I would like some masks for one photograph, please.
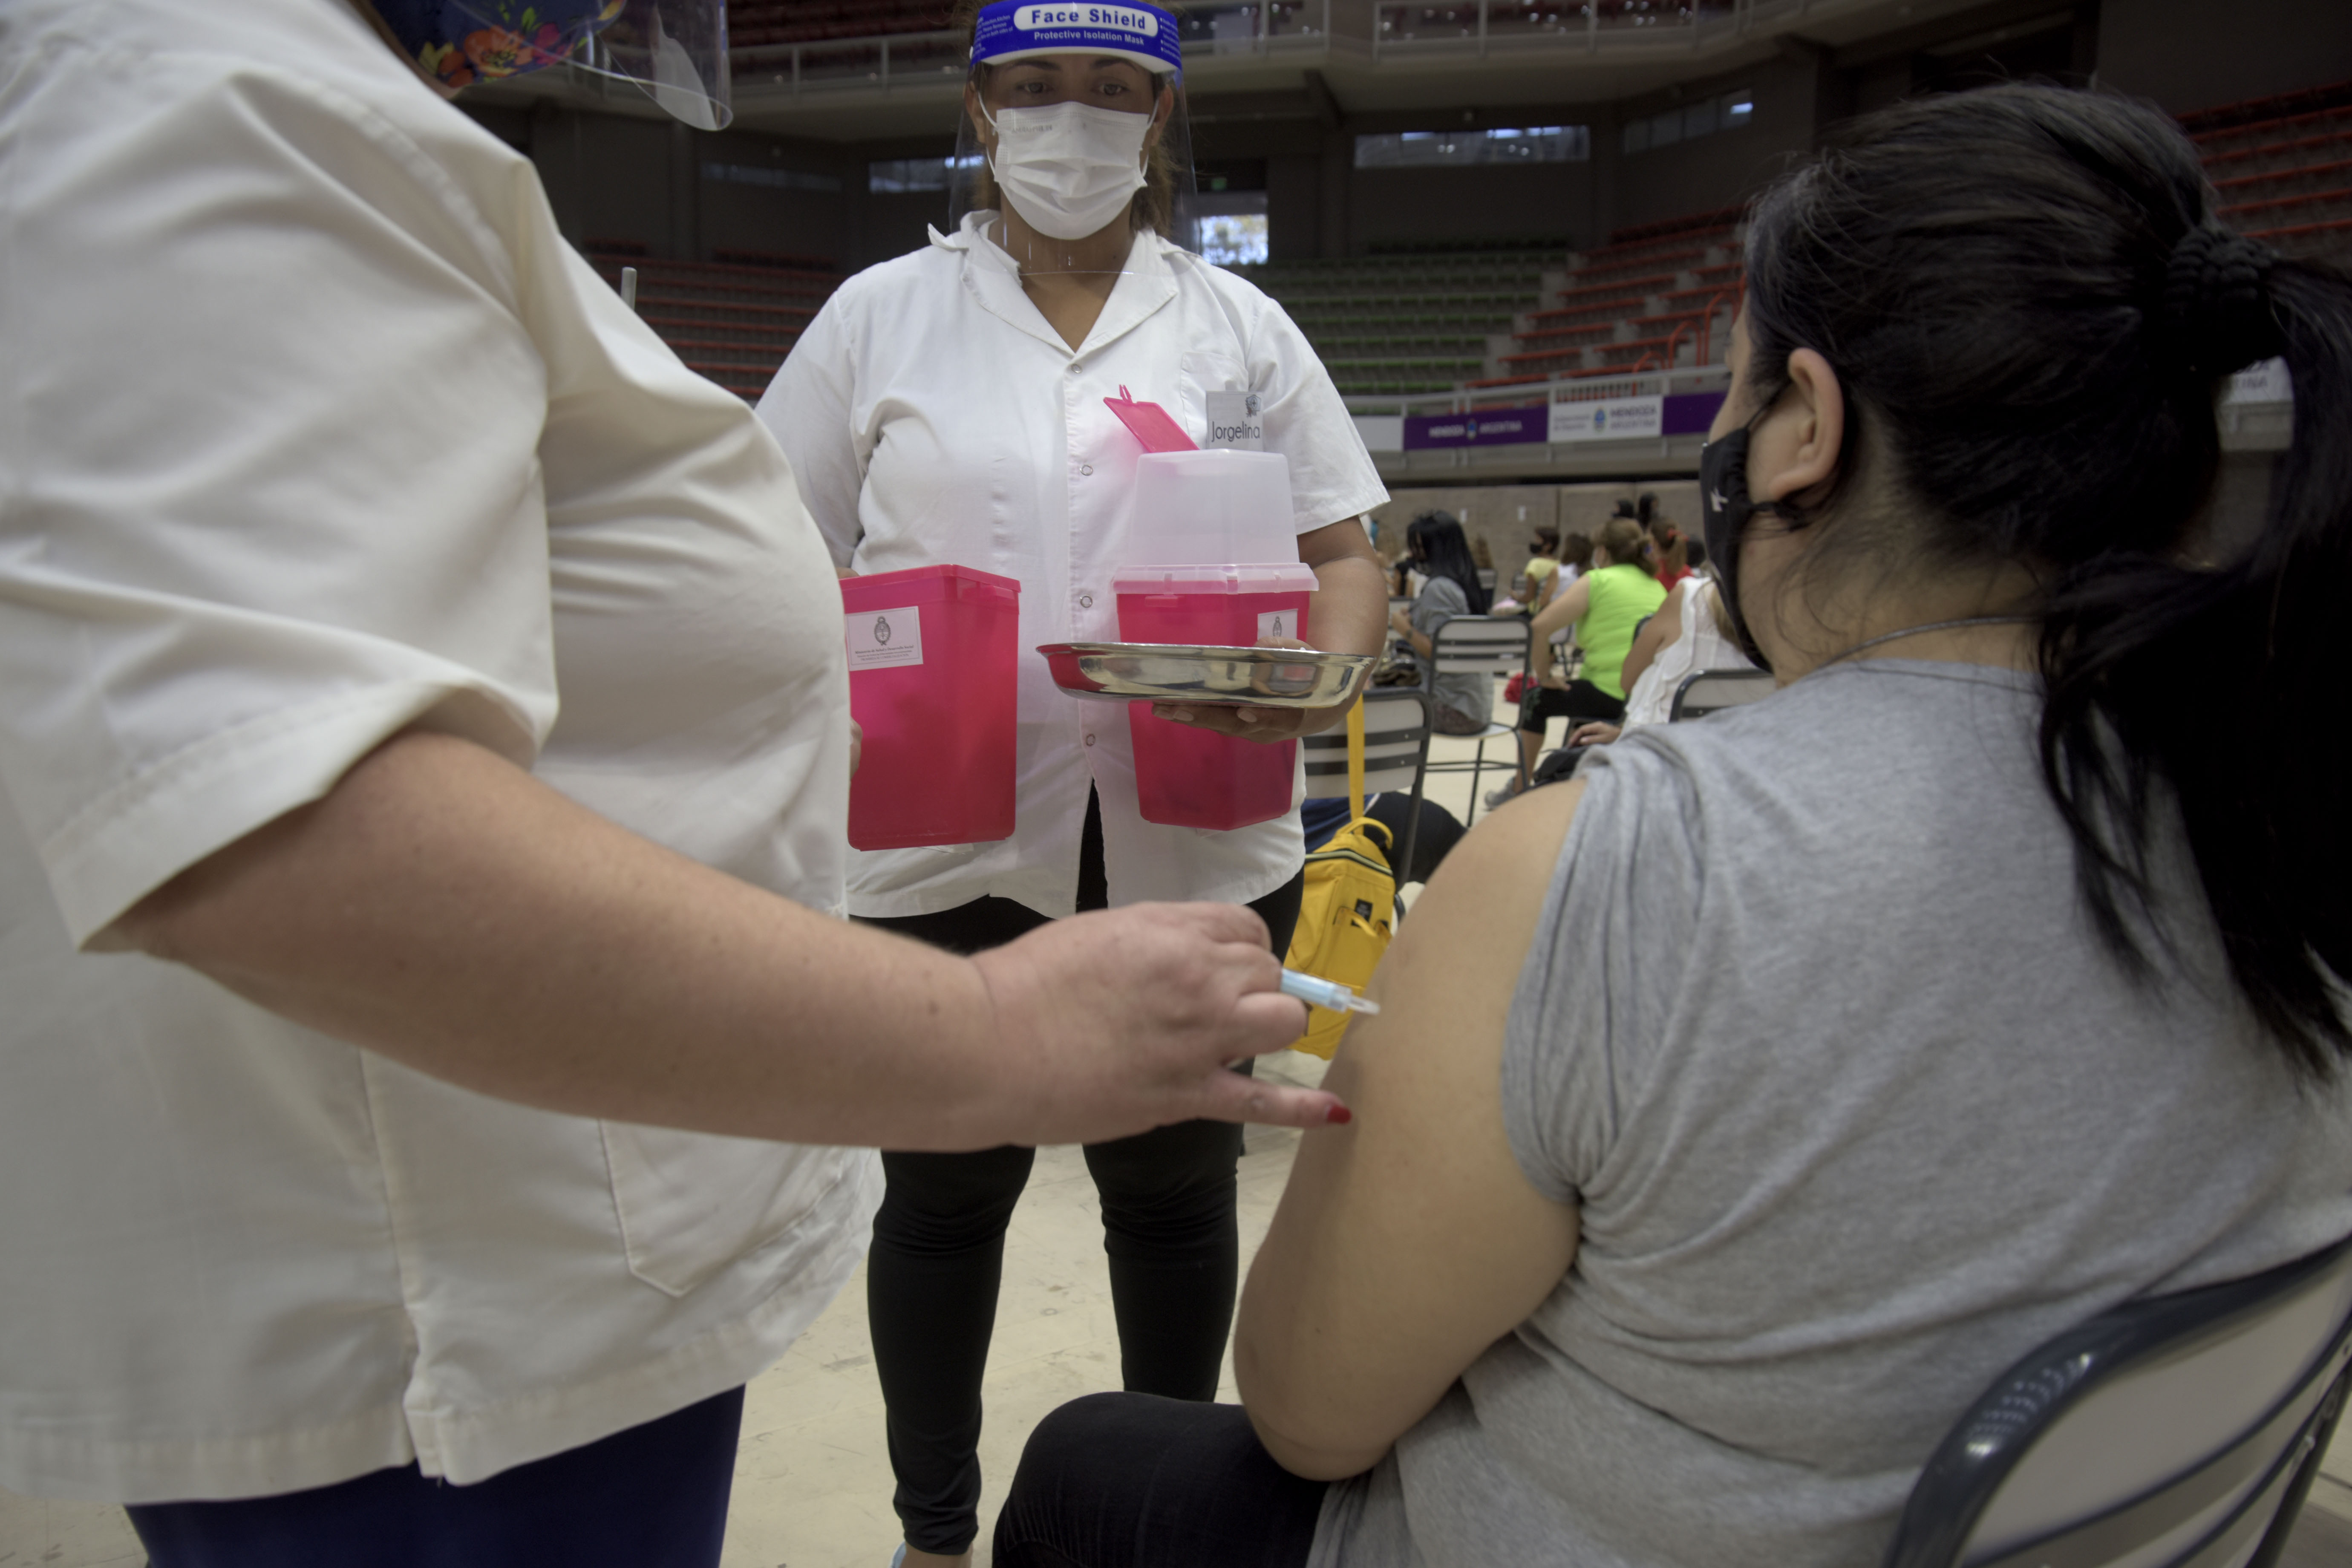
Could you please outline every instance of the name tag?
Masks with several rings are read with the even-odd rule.
[[[1209,427],[1207,447],[1258,451],[1263,449],[1263,425],[1260,396],[1255,393],[1244,391],[1211,391],[1205,395]]]

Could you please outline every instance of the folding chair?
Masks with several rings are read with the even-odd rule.
[[[1775,679],[1769,672],[1753,669],[1701,670],[1685,678],[1676,689],[1669,713],[1669,722],[1701,718],[1721,710],[1759,700],[1776,689]]]
[[[1945,1438],[1915,1483],[1884,1568],[2266,1568],[2276,1562],[2335,1430],[2352,1373],[2352,1238],[2257,1277],[2125,1304],[2055,1338],[2000,1376]]]
[[[1527,618],[1508,616],[1455,616],[1440,624],[1432,638],[1432,656],[1423,661],[1423,693],[1435,705],[1434,680],[1438,675],[1474,674],[1506,677],[1527,668],[1530,659],[1532,626]],[[1507,766],[1517,768],[1517,729],[1513,726],[1490,720],[1476,735],[1452,738],[1475,740],[1477,748],[1472,762],[1433,761],[1424,764],[1427,774],[1469,771],[1472,774],[1471,796],[1465,827],[1474,822],[1480,801],[1478,780],[1483,773],[1485,746],[1496,737],[1510,737],[1514,750]]]
[[[1363,695],[1365,717],[1365,798],[1386,792],[1411,792],[1412,812],[1404,838],[1391,859],[1400,890],[1412,864],[1432,727],[1428,700],[1420,689],[1405,688],[1370,688]],[[1342,726],[1300,738],[1307,797],[1322,798],[1346,795],[1348,776],[1347,733]]]

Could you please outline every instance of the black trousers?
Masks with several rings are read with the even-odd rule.
[[[1132,1394],[1105,1394],[1072,1401],[1048,1415],[1030,1436],[993,1536],[997,1568],[1304,1568],[1328,1484],[1286,1473],[1265,1452],[1239,1405],[1184,1404]]]
[[[886,1404],[888,1450],[897,1484],[893,1501],[909,1543],[921,1551],[952,1554],[967,1550],[977,1534],[982,1380],[994,1321],[1006,1226],[1032,1169],[1033,1149],[1008,1146],[962,1154],[883,1152],[887,1185],[867,1263],[868,1322]],[[1084,1150],[1100,1196],[1125,1388],[1192,1401],[1213,1400],[1239,1281],[1234,1179],[1243,1138],[1238,1125],[1207,1121],[1180,1123]],[[1015,901],[987,898],[937,914],[869,921],[966,954],[1006,943],[1048,921]],[[1098,806],[1090,801],[1082,848],[1077,909],[1107,907]],[[1276,953],[1286,952],[1304,884],[1297,878],[1251,905],[1266,923]]]
[[[1398,872],[1397,882],[1427,882],[1439,864],[1466,833],[1461,822],[1444,807],[1424,799],[1420,805],[1417,834],[1413,836],[1413,864],[1408,868],[1395,867],[1395,856],[1402,854],[1413,819],[1412,796],[1408,793],[1382,792],[1368,804],[1365,814],[1389,828],[1392,836],[1391,869]]]
[[[254,1499],[131,1505],[126,1510],[153,1568],[716,1568],[720,1557],[745,1394],[738,1388],[644,1424],[464,1487],[422,1477],[415,1461],[324,1487]]]
[[[1549,719],[1565,716],[1574,722],[1588,721],[1621,722],[1625,710],[1624,699],[1612,697],[1590,681],[1579,678],[1563,689],[1532,686],[1522,700],[1518,729],[1540,736]]]

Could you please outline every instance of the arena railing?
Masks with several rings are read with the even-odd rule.
[[[1470,415],[1543,405],[1585,404],[1685,394],[1726,392],[1730,385],[1729,370],[1721,364],[1555,377],[1483,388],[1460,388],[1443,393],[1393,395],[1349,394],[1343,399],[1350,413],[1359,416]],[[1652,435],[1626,438],[1656,441],[1662,437]]]
[[[1298,58],[1301,63],[1335,52],[1380,63],[1507,51],[1522,60],[1531,47],[1565,53],[1653,53],[1670,48],[1696,52],[1792,24],[1876,5],[1880,0],[1163,0],[1191,23],[1183,47],[1187,62],[1211,66],[1221,57]],[[949,30],[747,46],[730,51],[737,92],[756,97],[935,86],[959,79],[965,70],[961,35]]]
[[[1495,47],[1522,58],[1529,45],[1550,45],[1573,52],[1647,52],[1670,47],[1694,50],[1801,19],[1855,9],[1876,0],[1462,0],[1433,5],[1424,0],[1370,0],[1373,20],[1370,39],[1373,58],[1465,54],[1483,56]]]
[[[953,31],[882,33],[869,37],[757,45],[731,49],[729,54],[738,90],[786,93],[928,85],[961,79],[965,69],[962,36]],[[1220,56],[1328,52],[1336,5],[1344,11],[1349,0],[1220,0],[1185,5],[1179,2],[1173,9],[1208,26],[1206,36],[1185,41],[1187,60]]]

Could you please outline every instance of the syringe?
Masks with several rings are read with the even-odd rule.
[[[1279,991],[1311,1005],[1335,1011],[1376,1015],[1381,1010],[1379,1004],[1358,995],[1349,986],[1284,967],[1281,973]]]

